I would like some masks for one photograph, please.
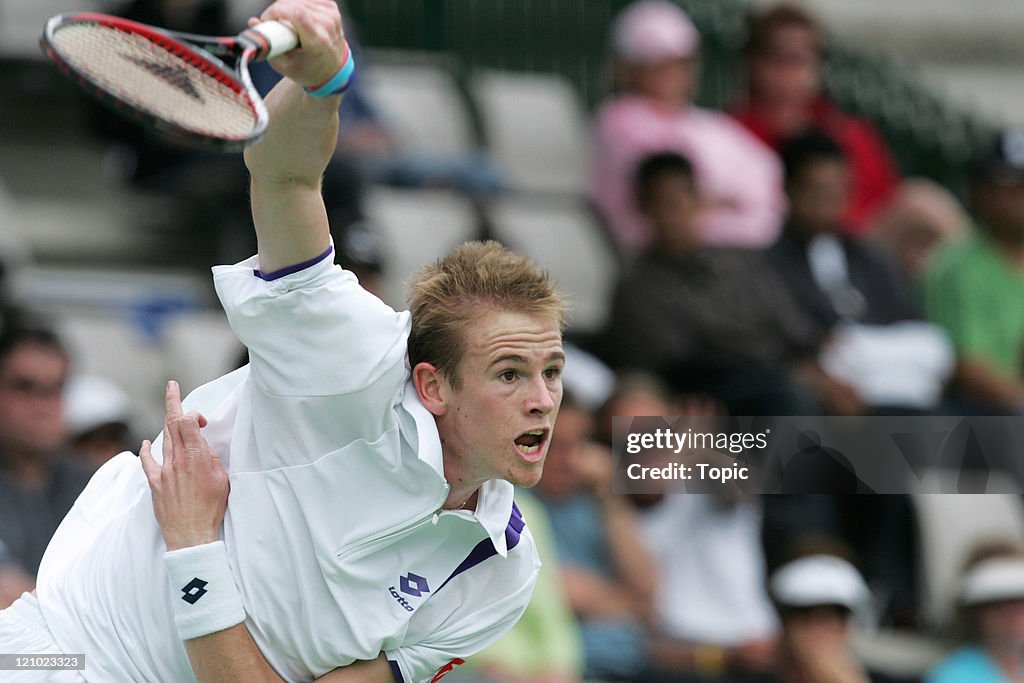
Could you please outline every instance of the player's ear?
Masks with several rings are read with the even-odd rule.
[[[412,370],[414,384],[420,401],[433,415],[438,416],[444,415],[448,410],[450,395],[450,386],[443,374],[437,367],[430,363],[420,362]]]

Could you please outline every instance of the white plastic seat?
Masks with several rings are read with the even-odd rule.
[[[38,44],[45,22],[49,17],[68,12],[92,10],[109,11],[112,3],[101,0],[0,0],[0,56],[40,59],[44,58]]]
[[[526,255],[548,271],[570,301],[569,325],[572,330],[580,332],[598,332],[606,321],[611,296],[619,271],[618,262],[609,244],[600,232],[588,207],[578,200],[551,198],[545,200],[512,197],[496,202],[491,211],[496,236],[504,244]]]
[[[474,239],[477,233],[477,219],[468,201],[450,192],[430,190],[399,190],[376,188],[367,195],[365,207],[368,219],[381,236],[385,253],[384,300],[397,310],[406,310],[405,282],[421,267],[445,256],[455,247],[468,240]]]
[[[469,153],[474,146],[469,113],[453,76],[442,68],[428,65],[389,65],[374,63],[369,66],[361,77],[365,85],[368,99],[379,108],[384,124],[396,138],[401,151],[406,152],[437,154],[450,157]]]
[[[964,563],[975,544],[985,539],[1004,538],[1024,544],[1024,505],[1019,494],[1009,493],[962,494],[935,494],[920,493],[911,495],[917,518],[920,537],[920,559],[922,590],[922,609],[925,622],[935,630],[941,630],[949,625],[957,594],[959,577]],[[1005,478],[995,471],[988,474],[989,491],[1009,491],[1015,488],[1013,481],[996,481]],[[948,474],[940,471],[927,475],[955,482],[956,473]],[[951,485],[931,490],[956,490]]]
[[[149,438],[154,437],[162,422],[165,375],[163,360],[158,345],[146,338],[138,326],[121,316],[107,313],[79,313],[65,312],[57,322],[58,331],[72,356],[75,372],[101,376],[113,382],[124,390],[132,400],[139,419],[139,426]]]
[[[531,192],[582,194],[585,189],[589,147],[589,123],[571,83],[563,77],[550,74],[521,73],[485,70],[477,73],[470,79],[469,89],[480,115],[485,138],[489,149],[515,189]]]
[[[162,347],[167,376],[178,381],[184,394],[237,368],[245,348],[231,330],[223,310],[218,310],[179,314],[170,318],[162,330]]]

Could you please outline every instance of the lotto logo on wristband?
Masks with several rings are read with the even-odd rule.
[[[184,593],[181,599],[193,605],[208,592],[205,588],[209,583],[196,577],[180,590]]]

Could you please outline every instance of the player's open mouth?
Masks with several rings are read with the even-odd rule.
[[[549,429],[537,429],[525,432],[514,440],[515,446],[525,460],[532,461],[539,460],[542,455],[544,445],[548,437]]]

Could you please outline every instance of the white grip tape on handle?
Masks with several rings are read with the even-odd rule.
[[[267,58],[273,58],[290,51],[298,46],[299,42],[297,34],[288,24],[274,20],[270,20],[256,25],[252,29],[266,38],[270,46]]]

